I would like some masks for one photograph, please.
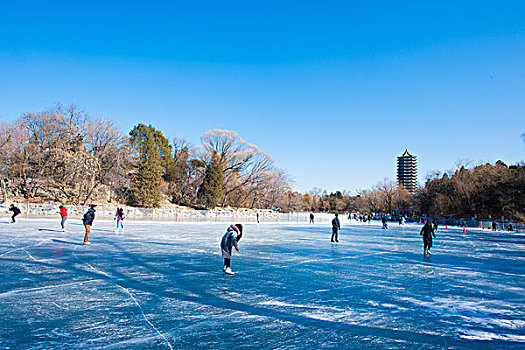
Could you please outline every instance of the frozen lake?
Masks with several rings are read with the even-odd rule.
[[[390,224],[389,230],[382,230],[378,224],[353,224],[343,219],[339,244],[330,243],[330,224],[246,224],[240,253],[235,252],[232,261],[235,277],[223,277],[219,241],[227,226],[223,223],[127,223],[123,235],[113,232],[114,221],[96,221],[90,238],[93,246],[82,246],[83,228],[79,220],[68,221],[68,232],[58,232],[58,220],[21,220],[10,226],[4,218],[0,225],[0,349],[140,348],[157,349],[239,349],[248,348],[273,349],[436,348],[525,348],[525,235],[470,229],[465,235],[457,228],[439,229],[431,257],[423,258],[419,226]]]

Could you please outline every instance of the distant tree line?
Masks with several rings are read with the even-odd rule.
[[[494,165],[486,164],[477,166],[470,170],[462,167],[456,171],[450,176],[445,173],[441,177],[437,176],[429,180],[424,188],[417,192],[415,200],[419,211],[433,215],[439,215],[446,216],[453,215],[457,217],[469,218],[473,217],[499,219],[503,216],[508,219],[525,221],[525,168],[524,164],[508,166],[499,160]]]
[[[232,131],[215,129],[201,136],[200,144],[192,145],[180,138],[168,139],[162,132],[151,125],[138,124],[125,136],[110,119],[92,117],[78,107],[58,105],[40,113],[25,113],[14,122],[0,124],[0,184],[2,201],[21,199],[33,202],[57,202],[71,204],[87,204],[93,201],[103,202],[112,200],[140,207],[156,207],[172,204],[208,209],[218,207],[270,208],[285,211],[348,212],[441,216],[495,218],[503,215],[510,218],[525,220],[525,170],[523,164],[508,166],[500,162],[478,166],[472,169],[462,167],[452,174],[434,174],[416,194],[408,192],[394,182],[386,179],[370,189],[360,191],[356,196],[344,191],[331,193],[315,188],[304,194],[291,190],[292,181],[285,171],[276,167],[271,157]]]
[[[425,185],[414,193],[410,193],[390,180],[383,181],[370,190],[360,191],[357,203],[359,210],[367,213],[413,215],[447,218],[451,217],[468,219],[472,218],[483,219],[500,219],[525,221],[525,166],[521,164],[509,166],[498,160],[494,165],[488,164],[480,165],[468,170],[463,166],[451,174],[433,174],[427,181]]]

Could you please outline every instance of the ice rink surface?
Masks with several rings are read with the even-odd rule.
[[[82,246],[83,228],[79,220],[69,220],[65,234],[58,231],[58,220],[21,220],[15,225],[10,225],[0,221],[0,349],[321,349],[360,349],[525,348],[525,238],[524,234],[470,230],[465,234],[456,228],[438,230],[432,257],[423,258],[419,226],[390,224],[389,230],[382,230],[378,224],[353,224],[343,219],[339,244],[330,243],[330,224],[246,224],[240,253],[235,252],[232,261],[235,277],[223,277],[219,241],[227,226],[223,223],[181,223],[127,222],[124,233],[114,233],[114,222],[95,221],[91,236],[92,246]]]

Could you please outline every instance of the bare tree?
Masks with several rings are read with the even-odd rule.
[[[202,145],[194,150],[195,154],[198,159],[207,164],[215,152],[220,158],[224,176],[222,206],[226,205],[229,199],[235,197],[235,201],[231,203],[238,205],[245,200],[259,184],[265,183],[264,178],[268,172],[272,171],[273,167],[273,161],[269,155],[261,151],[254,145],[248,143],[242,139],[234,132],[226,130],[215,129],[207,132],[201,137]]]
[[[439,177],[441,174],[442,173],[438,170],[430,170],[426,172],[425,178],[427,182]]]
[[[312,188],[309,192],[309,194],[315,197],[319,197],[322,193],[323,191],[322,189],[318,187],[316,187]]]
[[[13,129],[10,125],[3,123],[0,126],[0,185],[2,193],[2,203],[7,201],[8,171],[10,164],[9,150],[12,145]]]
[[[360,208],[371,213],[378,213],[383,211],[383,202],[377,190],[361,190],[358,195],[359,195]]]
[[[84,144],[86,148],[88,158],[93,168],[91,174],[91,178],[88,182],[84,198],[84,204],[89,202],[96,188],[102,185],[106,185],[111,182],[117,185],[121,185],[125,184],[126,170],[131,161],[132,148],[128,146],[128,140],[118,129],[114,124],[114,122],[103,118],[99,118],[95,120],[90,120],[85,129]]]
[[[167,172],[167,178],[165,178],[168,182],[168,191],[172,198],[172,201],[180,205],[188,195],[187,195],[192,179],[193,169],[189,161],[191,146],[185,139],[175,137],[172,144],[173,154],[173,160],[171,166]],[[196,190],[200,184],[196,184],[195,189]]]
[[[376,185],[376,188],[379,193],[379,195],[383,202],[385,210],[389,213],[391,213],[393,208],[396,191],[396,184],[391,180],[385,178],[384,180]]]
[[[405,213],[412,209],[414,199],[412,194],[401,185],[399,184],[396,190],[396,192],[394,198],[394,203],[395,207],[399,212],[403,212],[404,211]]]
[[[3,165],[8,165],[4,174],[13,181],[16,194],[29,198],[36,197],[48,198],[58,201],[87,202],[97,187],[108,182],[110,177],[114,175],[117,168],[123,173],[128,155],[126,138],[122,136],[113,122],[103,119],[94,120],[86,113],[75,106],[64,107],[58,104],[56,107],[40,113],[25,113],[10,129],[10,138],[2,150]]]
[[[462,168],[462,167],[467,169],[471,167],[474,163],[475,162],[471,159],[461,157],[457,159],[455,163],[456,168]]]

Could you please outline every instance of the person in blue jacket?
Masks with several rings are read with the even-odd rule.
[[[233,275],[234,273],[231,269],[230,262],[231,264],[232,249],[234,246],[237,251],[240,251],[238,243],[242,237],[243,231],[243,227],[240,223],[229,226],[226,232],[223,236],[221,242],[221,247],[222,255],[224,262],[223,272],[229,275]]]

